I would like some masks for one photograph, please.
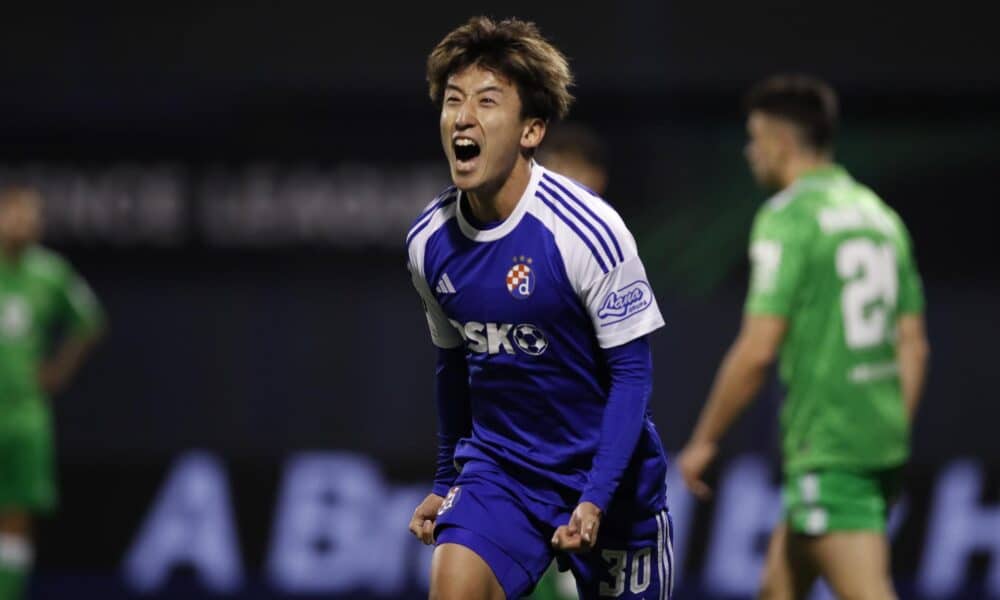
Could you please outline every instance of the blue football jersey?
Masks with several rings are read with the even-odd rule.
[[[457,467],[482,461],[498,466],[521,482],[536,500],[558,504],[575,504],[585,484],[599,441],[611,377],[602,349],[619,346],[654,331],[664,323],[631,234],[613,207],[578,183],[533,162],[530,182],[512,214],[498,225],[477,229],[456,188],[449,188],[428,206],[409,231],[406,241],[413,284],[423,300],[432,341],[438,348],[466,347],[473,433],[458,444],[454,457]],[[648,411],[638,444],[614,500],[655,511],[663,507],[666,459]]]

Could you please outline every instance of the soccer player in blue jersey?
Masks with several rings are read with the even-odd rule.
[[[433,201],[418,218],[406,237],[410,273],[425,308],[433,344],[437,347],[436,398],[439,420],[439,450],[434,488],[415,511],[409,529],[426,543],[437,543],[432,563],[430,598],[442,600],[517,598],[531,590],[553,557],[573,572],[582,598],[664,599],[670,596],[672,575],[671,525],[665,502],[665,456],[648,411],[653,376],[648,335],[664,324],[631,234],[615,210],[585,187],[532,161],[550,121],[566,116],[571,100],[571,75],[565,59],[530,22],[476,18],[446,35],[427,59],[430,96],[440,108],[440,132],[454,184]]]

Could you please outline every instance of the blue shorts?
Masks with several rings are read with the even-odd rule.
[[[672,526],[670,517],[666,510],[645,515],[609,514],[601,521],[596,548],[585,554],[571,554],[554,551],[550,543],[557,526],[568,524],[572,509],[534,501],[524,494],[520,485],[498,469],[478,467],[474,470],[466,468],[456,481],[440,511],[435,526],[435,544],[455,543],[473,550],[490,566],[508,598],[517,599],[531,591],[555,557],[561,570],[571,570],[575,577],[580,599],[617,598],[629,600],[665,600],[671,597],[673,580]]]

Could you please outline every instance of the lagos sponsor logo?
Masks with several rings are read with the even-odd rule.
[[[609,292],[602,302],[597,315],[602,321],[601,326],[605,326],[620,322],[648,308],[653,302],[652,290],[646,281],[638,280],[625,286],[616,291]]]

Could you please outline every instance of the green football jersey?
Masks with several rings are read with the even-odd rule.
[[[94,295],[86,284],[72,269],[68,263],[52,252],[40,247],[33,247],[26,250],[19,259],[13,261],[0,253],[0,428],[15,426],[20,419],[33,419],[39,408],[44,408],[44,395],[38,383],[38,370],[49,348],[53,335],[61,332],[67,335],[82,334],[97,330],[103,322],[102,312]]]
[[[923,312],[923,294],[907,231],[900,218],[869,189],[855,181],[838,165],[809,172],[765,204],[755,217],[750,244],[752,275],[745,311],[753,315],[775,315],[787,318],[788,328],[780,353],[779,377],[788,390],[780,416],[784,469],[787,475],[820,468],[874,469],[902,464],[908,456],[909,432],[895,352],[895,325],[899,315]]]

